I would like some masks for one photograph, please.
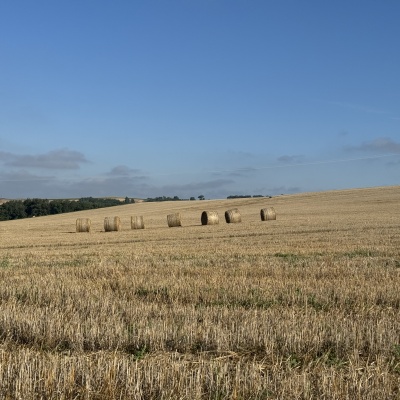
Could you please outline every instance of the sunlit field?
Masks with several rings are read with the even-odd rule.
[[[141,203],[61,215],[0,222],[0,399],[352,399],[400,399],[400,188],[392,187],[288,195],[269,198]],[[122,231],[104,232],[104,217],[120,216]],[[201,225],[201,211],[218,211],[219,225]],[[91,218],[91,233],[76,233],[76,218]],[[224,212],[238,207],[242,223],[225,223]],[[271,221],[260,221],[260,209],[273,206],[278,219]],[[168,228],[167,214],[181,213],[182,227]],[[143,216],[145,229],[131,230],[131,216]]]

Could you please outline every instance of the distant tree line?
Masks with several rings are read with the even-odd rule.
[[[159,197],[149,198],[142,200],[145,202],[154,202],[173,201],[177,201],[188,200],[186,199],[182,199],[177,196],[171,197],[165,196],[161,196]],[[199,195],[198,198],[200,200],[205,200],[205,196],[203,195]],[[190,197],[190,199],[188,199],[192,201],[197,199],[194,197]]]
[[[247,198],[255,198],[266,197],[270,198],[273,196],[256,195],[231,195],[226,197],[228,198],[226,199],[230,199]]]
[[[75,200],[58,200],[38,199],[38,198],[22,200],[10,200],[0,206],[0,221],[42,216],[58,214],[84,210],[100,208],[126,204],[126,200],[122,201],[115,199],[108,199],[100,198],[86,197]]]
[[[182,199],[177,196],[172,197],[164,196],[158,196],[160,197],[149,198],[142,200],[145,202],[153,202],[174,201],[178,201],[185,200],[187,199]],[[250,198],[255,198],[266,197],[270,198],[273,196],[255,195],[231,195],[226,198],[229,199]],[[204,195],[200,195],[196,197],[200,200],[205,200],[205,196]],[[191,202],[192,201],[197,199],[194,197],[190,197]]]
[[[143,201],[148,202],[155,202],[172,201],[180,201],[181,199],[177,196],[172,197],[160,196],[161,197],[148,198]]]

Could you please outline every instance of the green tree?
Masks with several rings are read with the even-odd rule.
[[[35,198],[33,199],[27,199],[23,202],[24,208],[25,206],[25,211],[28,217],[49,215],[50,211],[50,207],[49,202],[47,199],[41,199]]]
[[[0,220],[11,220],[23,218],[26,218],[27,216],[25,209],[25,207],[22,201],[14,200],[5,203],[0,206]]]
[[[52,201],[51,201],[49,206],[50,210],[50,214],[59,214],[65,212],[64,209],[64,200],[54,200]]]

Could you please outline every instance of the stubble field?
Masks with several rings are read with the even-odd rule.
[[[400,399],[400,187],[391,187],[313,193],[267,198],[132,204],[111,208],[15,221],[0,222],[0,399],[346,399]],[[123,231],[104,232],[103,221],[106,216],[120,216]],[[201,226],[200,217],[203,210],[219,212],[219,225]],[[92,233],[75,233],[75,220],[80,217],[92,219]],[[236,207],[241,211],[242,223],[225,224],[224,211]],[[181,212],[183,227],[168,228],[166,215],[175,212]],[[278,220],[261,222],[260,209],[273,206]],[[146,226],[144,230],[131,230],[130,217],[142,214]]]

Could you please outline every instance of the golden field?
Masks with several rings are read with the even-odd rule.
[[[0,399],[361,399],[400,399],[400,186],[279,196],[269,198],[141,203],[61,215],[0,222]],[[219,225],[201,226],[200,217],[203,210],[219,212]],[[120,216],[122,231],[104,232],[104,217]],[[225,224],[224,211],[236,207],[241,211],[242,223]],[[76,218],[91,218],[92,233],[75,233]],[[260,209],[275,207],[278,220],[261,222]],[[167,227],[167,214],[176,212],[182,215],[182,227]],[[137,215],[144,216],[145,230],[131,230],[130,217]]]

